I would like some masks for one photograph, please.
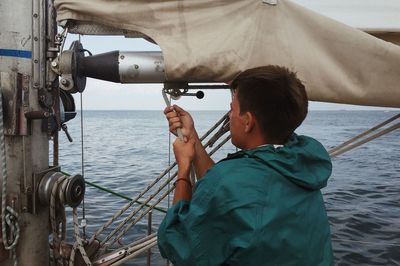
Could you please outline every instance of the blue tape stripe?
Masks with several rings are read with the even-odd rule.
[[[0,49],[0,56],[21,57],[19,58],[32,58],[32,53],[31,51],[21,50],[4,49]]]

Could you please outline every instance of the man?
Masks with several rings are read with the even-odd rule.
[[[285,68],[277,66],[266,66],[247,70],[239,74],[231,83],[232,95],[230,118],[230,130],[233,144],[241,150],[215,164],[208,156],[200,142],[190,115],[178,106],[167,108],[165,112],[172,132],[181,127],[185,137],[184,141],[177,139],[174,144],[174,151],[178,166],[174,204],[169,210],[158,231],[158,243],[161,254],[177,265],[333,265],[329,225],[320,189],[326,186],[332,168],[329,155],[320,143],[313,139],[305,136],[297,136],[294,131],[306,117],[308,104],[305,88],[296,75]],[[193,193],[188,177],[191,163],[193,164],[199,179]]]

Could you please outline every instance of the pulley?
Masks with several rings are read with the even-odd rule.
[[[85,191],[85,184],[84,179],[81,175],[67,176],[62,173],[58,172],[49,172],[42,178],[39,184],[38,190],[39,200],[43,205],[49,205],[51,198],[53,189],[56,185],[57,187],[55,195],[60,202],[68,205],[73,208],[77,207],[80,204],[84,197]]]
[[[78,67],[81,61],[84,57],[84,51],[82,44],[78,41],[74,41],[71,45],[69,50],[62,51],[58,57],[52,61],[51,66],[53,71],[59,75],[60,75],[60,88],[71,93],[82,92],[84,91],[86,84],[86,76],[82,75],[79,71]]]

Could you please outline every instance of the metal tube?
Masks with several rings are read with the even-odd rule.
[[[165,77],[164,62],[161,52],[132,52],[120,51],[119,58],[118,57],[119,65],[119,72],[121,83],[160,83],[165,81]]]
[[[115,82],[124,83],[163,83],[165,80],[163,56],[161,52],[154,52],[152,51],[144,52],[111,51],[106,53],[79,58],[79,62],[77,63],[78,71],[78,75],[88,77]]]

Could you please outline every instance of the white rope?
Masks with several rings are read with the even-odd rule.
[[[64,211],[64,207],[61,202],[58,202],[57,203],[57,199],[60,201],[62,200],[63,196],[60,196],[59,190],[62,191],[62,190],[58,188],[61,183],[67,183],[68,180],[66,176],[61,176],[55,183],[52,188],[51,192],[50,203],[50,219],[52,231],[53,241],[53,257],[55,261],[57,261],[61,259],[60,248],[61,241],[65,239],[65,236],[59,235],[60,231],[58,227],[59,225],[57,221],[56,212],[56,208],[57,206],[61,206],[63,208],[59,208],[62,212]],[[62,221],[63,224],[66,221]],[[58,195],[59,197],[56,196]]]
[[[394,116],[375,126],[352,138],[348,140],[334,148],[329,151],[331,153],[333,153],[345,147],[355,141],[377,130],[390,123],[399,118],[400,118],[400,114],[398,114]]]
[[[113,235],[114,235],[126,225],[133,217],[135,215],[142,209],[154,198],[177,176],[177,172],[170,177],[163,184],[158,187],[157,191],[150,196],[145,202],[143,202],[141,206],[132,212],[130,214],[126,219],[106,237],[106,239],[101,242],[101,246],[105,245],[107,241],[111,239]],[[152,209],[164,198],[171,192],[173,191],[174,187],[170,188],[172,189],[168,189],[167,193],[162,196],[155,204],[151,205],[148,209],[141,213],[139,217],[137,218],[129,225],[112,241],[110,245],[114,244],[116,242],[126,234],[130,228],[134,225],[148,213]],[[211,156],[219,149],[230,139],[230,135],[226,138],[208,154]]]
[[[106,246],[108,246],[112,245],[121,239],[129,230],[132,226],[133,226],[139,221],[150,211],[156,206],[174,190],[175,186],[171,186],[165,193],[161,195],[156,202],[148,207],[148,208],[141,212],[139,216],[135,219],[116,237],[114,239],[111,243]],[[177,173],[175,173],[172,177],[172,179],[171,180],[175,178],[177,175]],[[127,223],[123,224],[126,225]],[[103,245],[105,244],[104,242]]]
[[[91,238],[89,242],[91,243],[95,239],[119,217],[134,204],[141,198],[152,188],[166,175],[170,173],[170,171],[177,165],[175,161],[172,165],[171,165],[147,186],[145,190],[144,190],[130,202],[128,203],[120,210],[105,224],[99,228],[96,232]],[[105,241],[101,241],[103,245],[118,231],[142,208],[154,197],[154,193],[150,199],[140,205],[139,210],[135,210],[133,215],[131,215],[124,220],[111,234],[111,236],[107,237]],[[214,130],[228,118],[228,112],[208,131],[200,138],[201,141],[208,137]],[[172,181],[174,177],[168,176],[168,180],[162,188],[163,188]],[[210,146],[210,140],[204,146],[206,147]],[[160,188],[156,194],[161,190]]]
[[[333,149],[333,153],[331,150],[329,153],[331,157],[335,157],[336,156],[344,153],[362,145],[375,139],[379,137],[389,133],[399,128],[400,128],[400,122],[396,124],[391,126],[385,129],[381,130],[381,131],[363,139],[353,144],[349,144],[354,142],[360,138],[356,138],[351,142],[350,142],[346,145],[345,145],[338,149],[337,148]]]
[[[154,197],[160,193],[162,189],[174,179],[177,173],[168,177],[168,179],[159,187],[157,191],[148,198],[140,207],[135,210],[108,236],[101,242],[101,246],[105,245],[109,246],[120,240],[129,230],[133,226],[149,212],[153,208],[158,204],[173,191],[173,187],[167,190],[155,203],[150,205],[148,204]],[[363,133],[349,141],[337,147],[331,152],[332,156],[336,156],[361,145],[374,139],[390,132],[400,127],[400,123],[387,128],[376,134],[356,143],[357,144],[348,145],[366,135],[366,132]],[[219,130],[215,136],[211,138],[204,146],[207,147],[212,146],[216,140],[217,140],[228,131],[229,125],[229,121],[225,121],[223,127]],[[146,206],[148,206],[148,208],[141,212],[137,218],[126,227],[123,230],[120,234],[111,241],[111,243],[106,244],[112,237],[114,235],[126,225],[133,217],[135,215]],[[169,173],[176,164],[175,162],[161,174],[146,190],[146,192],[155,184],[167,173]],[[222,147],[231,137],[230,134],[209,153],[210,156]],[[369,130],[369,133],[385,125],[399,117],[399,115]],[[117,265],[133,257],[131,255],[123,259],[112,265]],[[131,202],[130,206],[139,198],[144,195],[143,191],[138,198]],[[145,249],[141,250],[142,245],[140,243],[139,246],[134,248],[139,248],[140,252],[147,250]],[[211,133],[211,130],[205,134]],[[222,123],[225,119],[221,119]],[[359,243],[363,243],[362,241],[358,241]],[[201,140],[205,139],[204,136]],[[214,126],[214,130],[217,126]],[[349,242],[353,240],[348,240]]]
[[[356,243],[365,245],[376,246],[378,245],[383,246],[387,246],[400,247],[400,243],[398,244],[393,244],[380,242],[376,242],[362,241],[348,239],[336,238],[332,238],[332,241],[345,242]]]
[[[70,257],[69,264],[70,266],[74,266],[75,257],[77,248],[79,250],[84,261],[87,266],[91,266],[92,264],[89,258],[88,257],[83,245],[83,241],[80,235],[78,219],[77,210],[77,208],[73,208],[73,217],[74,231],[75,243],[74,243]]]
[[[124,258],[114,263],[110,264],[110,266],[113,266],[120,265],[125,262],[131,259],[136,257],[140,254],[148,250],[157,245],[157,237],[155,237],[150,240],[139,246],[138,247],[140,248],[136,248],[135,246],[135,249],[131,251],[132,253]]]
[[[132,226],[133,226],[139,221],[151,210],[161,202],[167,195],[173,191],[175,187],[174,186],[169,189],[153,204],[149,206],[146,210],[141,213],[139,217],[138,217],[129,225],[124,229],[122,233],[121,233],[112,241],[110,245],[114,244],[116,242],[126,234]],[[231,136],[229,135],[220,143],[209,153],[210,157],[212,155],[223,146],[226,142],[230,140]],[[153,195],[156,195],[165,187],[167,182],[171,182],[177,176],[177,172],[175,172],[170,179],[165,182],[161,187],[160,191],[157,192]],[[147,203],[145,203],[141,206],[146,206]]]
[[[11,251],[14,264],[16,266],[18,265],[16,254],[16,247],[18,243],[20,236],[20,228],[18,222],[18,215],[16,211],[11,207],[6,205],[7,197],[7,183],[8,179],[7,166],[6,154],[4,132],[3,115],[2,98],[2,94],[0,90],[0,149],[2,169],[2,191],[1,216],[3,243],[5,249]],[[12,234],[10,235],[6,234],[8,230]]]
[[[156,184],[171,170],[178,164],[174,163],[169,167],[155,179],[152,183],[147,186],[145,190],[144,190],[130,202],[127,204],[120,210],[105,224],[94,234],[90,240],[91,243],[95,238],[96,238],[110,225],[120,216],[134,204],[146,193]]]
[[[53,238],[53,255],[55,262],[59,261],[63,265],[64,258],[61,253],[61,242],[66,239],[66,229],[65,224],[66,224],[64,207],[65,201],[65,191],[68,184],[72,177],[66,176],[64,175],[59,177],[53,186],[51,191],[50,206],[50,218],[52,230]],[[76,250],[79,250],[86,265],[92,265],[84,249],[82,239],[80,235],[79,228],[77,213],[77,208],[73,208],[73,218],[74,232],[75,242],[72,248],[71,253],[69,259],[69,265],[74,265]],[[61,227],[61,236],[57,216],[56,209],[58,206],[62,216]]]
[[[142,209],[166,187],[176,177],[177,171],[174,175],[169,178],[161,185],[159,187],[156,192],[151,195],[145,202],[143,202],[141,206],[135,210],[131,212],[129,216],[125,218],[125,220],[118,226],[101,242],[100,246],[104,246],[112,237],[114,235],[126,225],[133,217],[135,215]],[[137,218],[129,225],[109,244],[107,246],[114,244],[116,242],[126,234],[130,228],[134,225],[142,218],[164,198],[168,194],[164,194],[155,204],[151,205],[148,209],[141,213],[139,217]],[[212,155],[226,143],[230,139],[230,135],[225,139],[216,147],[209,153],[210,157]],[[216,132],[220,137],[228,131],[222,130]],[[207,147],[212,143],[214,144],[215,140],[211,140],[212,138],[204,146]],[[174,188],[167,190],[169,194],[173,189]],[[226,124],[223,125],[226,127]]]
[[[157,191],[150,196],[146,201],[142,203],[140,207],[135,210],[108,236],[101,242],[101,246],[108,246],[112,245],[121,239],[129,230],[133,226],[149,212],[153,208],[158,204],[173,191],[173,187],[169,189],[153,204],[149,205],[149,203],[154,197],[160,193],[162,189],[174,179],[177,173],[171,176],[159,187]],[[359,146],[378,137],[388,133],[400,127],[398,123],[395,125],[385,129],[380,132],[361,141],[349,146],[353,142],[359,138],[352,138],[355,140],[349,141],[340,147],[336,147],[333,151],[333,156],[340,154]],[[228,131],[229,126],[229,122],[223,119],[222,122],[225,121],[223,127],[219,130],[215,136],[211,138],[204,146],[207,147],[212,146],[216,140],[217,140]],[[129,207],[154,185],[159,182],[162,177],[167,173],[169,173],[176,164],[176,162],[168,168],[157,178],[152,183],[148,188],[144,191],[133,201],[129,204]],[[210,156],[222,147],[231,137],[230,134],[209,153]],[[146,250],[143,246],[143,242],[153,242],[146,240],[141,240],[143,241],[136,246],[134,248],[139,250],[137,254]],[[133,255],[130,255],[111,265],[118,265],[133,257]],[[107,243],[116,233],[124,227],[126,226],[110,243]],[[134,219],[127,227],[127,223],[132,219],[134,215],[138,214],[140,212],[139,216]],[[387,125],[386,121],[379,126]],[[147,206],[149,207],[142,211],[140,211]],[[374,128],[367,130],[372,132]],[[364,243],[361,241],[352,241],[355,242]],[[120,211],[118,216],[124,211]],[[207,134],[211,133],[211,128],[210,130]],[[366,135],[365,132],[361,135]],[[201,140],[205,139],[204,136]],[[348,240],[350,243],[352,240]]]

